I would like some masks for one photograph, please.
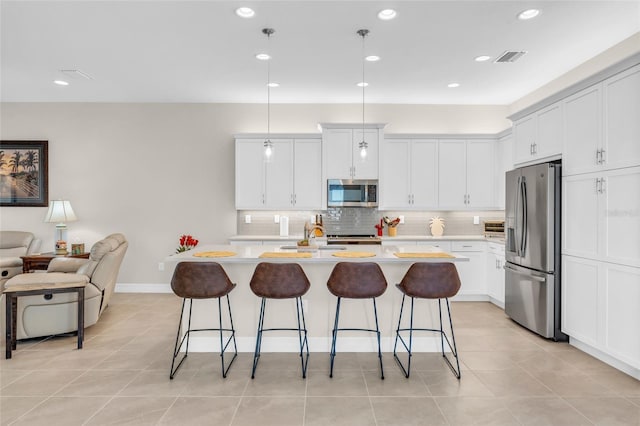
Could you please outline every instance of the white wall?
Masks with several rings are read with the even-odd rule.
[[[236,214],[234,206],[234,153],[233,134],[266,131],[266,106],[241,104],[110,104],[88,103],[3,103],[0,112],[0,137],[5,140],[49,140],[49,197],[70,199],[79,220],[69,224],[69,242],[84,242],[88,249],[95,241],[112,232],[123,232],[131,243],[118,280],[122,283],[168,283],[171,271],[158,272],[158,263],[175,250],[179,234],[189,233],[206,243],[221,243],[236,232]],[[509,126],[506,106],[460,106],[372,105],[367,107],[367,122],[389,122],[387,131],[395,133],[496,133]],[[360,122],[360,105],[275,105],[272,109],[272,132],[317,132],[318,122]],[[4,230],[29,230],[43,240],[42,251],[51,251],[53,247],[54,225],[42,223],[47,208],[21,207],[2,207],[0,211],[0,228]]]

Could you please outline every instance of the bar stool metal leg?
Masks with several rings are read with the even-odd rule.
[[[334,377],[333,376],[333,372],[334,360],[336,353],[336,344],[337,334],[338,330],[339,316],[341,301],[341,297],[337,297],[336,313],[334,323],[334,327],[332,331],[332,342],[330,356],[330,378]]]
[[[306,373],[308,364],[309,356],[309,351],[307,334],[306,323],[304,315],[304,310],[301,297],[297,297],[296,300],[297,320],[298,324],[298,331],[300,347],[300,352],[302,373],[302,377],[306,379]],[[306,358],[303,354],[306,347]],[[302,319],[302,329],[301,326],[300,319]],[[304,337],[301,336],[304,331]]]
[[[414,297],[411,298],[410,323],[409,329],[400,329],[402,319],[403,309],[406,295],[403,295],[399,319],[398,326],[396,330],[396,337],[394,345],[394,357],[397,362],[402,370],[406,378],[409,378],[410,374],[412,351],[413,320]],[[397,345],[399,339],[407,352],[408,356],[407,365],[406,370],[397,353]],[[400,334],[401,331],[409,331],[409,344],[408,346]]]
[[[182,329],[182,323],[186,301],[185,297],[183,299],[182,306],[176,338],[176,342],[174,347],[173,356],[170,373],[170,379],[173,379],[176,373],[182,364],[188,356],[189,334],[190,327],[191,323],[192,303],[192,299],[190,299],[188,325],[187,331],[180,341],[180,336]],[[178,355],[180,349],[185,341],[186,338],[186,343],[185,354],[181,359],[178,364],[174,369],[175,362]]]
[[[257,333],[256,340],[256,345],[254,355],[253,365],[251,378],[254,379],[255,377],[255,373],[259,360],[261,348],[263,327],[264,321],[264,313],[265,309],[266,299],[263,297],[261,301],[261,305],[259,317]]]
[[[372,298],[373,302],[374,309],[374,313],[376,328],[375,332],[376,331],[378,347],[378,354],[380,366],[381,375],[381,379],[384,379],[384,374],[382,358],[381,345],[381,334],[379,328],[376,302],[375,298]]]
[[[456,377],[456,378],[461,379],[461,372],[459,364],[459,360],[456,346],[451,314],[449,302],[448,297],[446,300],[445,298],[449,318],[449,322],[452,340],[452,344],[449,340],[446,334],[443,329],[442,322],[442,317],[441,300],[443,299],[438,299],[438,303],[440,318],[440,328],[441,338],[442,354],[445,360]],[[444,339],[447,343],[452,352],[452,354],[455,359],[457,368],[454,368],[449,358],[444,351]]]
[[[235,336],[235,328],[234,328],[229,298],[228,294],[226,297],[231,329],[223,329],[222,324],[222,315],[221,298],[218,298],[219,318],[220,346],[220,351],[222,374],[223,378],[226,378],[228,372],[231,366],[237,357],[237,346]],[[231,341],[233,341],[234,351],[233,357],[226,368],[225,367],[224,354]],[[225,344],[223,341],[223,331],[230,331],[231,333],[230,337],[227,340]]]

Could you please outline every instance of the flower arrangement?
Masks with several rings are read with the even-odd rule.
[[[195,247],[196,247],[199,242],[196,238],[195,240],[191,235],[182,235],[179,240],[179,245],[176,251],[176,253],[180,253],[191,249]]]
[[[400,222],[400,218],[398,217],[394,219],[389,218],[391,217],[386,216],[385,215],[383,219],[388,228],[395,228]]]

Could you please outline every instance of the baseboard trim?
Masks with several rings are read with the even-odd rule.
[[[640,369],[634,367],[626,363],[615,358],[608,354],[574,338],[570,337],[569,340],[569,344],[609,365],[635,378],[635,379],[640,380]]]

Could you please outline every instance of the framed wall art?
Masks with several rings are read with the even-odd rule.
[[[0,206],[41,207],[48,207],[48,141],[15,141],[1,140],[0,145]]]

